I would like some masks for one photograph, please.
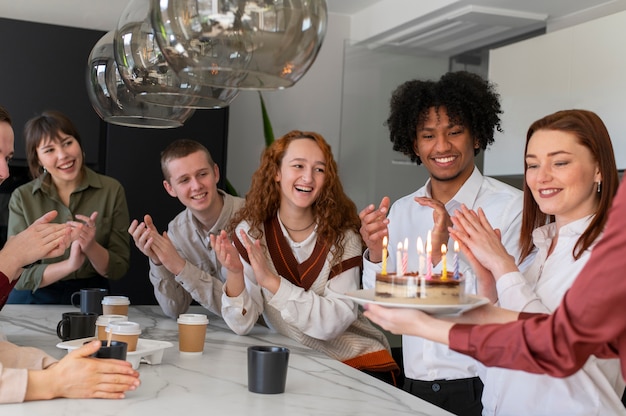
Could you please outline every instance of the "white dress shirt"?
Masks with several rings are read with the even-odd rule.
[[[501,230],[503,243],[509,253],[519,259],[519,242],[523,194],[520,190],[489,177],[484,177],[476,167],[472,174],[456,194],[446,205],[447,212],[451,215],[463,204],[472,209],[482,208],[493,227]],[[404,370],[406,377],[417,380],[460,379],[478,376],[477,362],[468,356],[449,350],[447,346],[413,336],[403,336],[403,350]],[[419,262],[416,249],[418,235],[425,244],[428,231],[434,227],[433,210],[414,201],[414,197],[431,197],[430,180],[426,184],[415,192],[396,201],[390,208],[388,229],[389,235],[387,268],[391,271],[396,271],[396,263],[395,248],[408,237],[409,247],[408,271],[417,270]],[[375,274],[381,271],[381,263],[373,263],[369,261],[369,253],[367,249],[364,255],[363,288],[371,288],[375,287]],[[475,280],[467,261],[459,253],[459,269],[466,279],[466,292],[475,293]],[[453,239],[449,240],[448,247],[453,247]],[[449,271],[453,267],[449,260]],[[436,265],[435,270],[440,269],[441,265]]]
[[[582,369],[573,375],[565,378],[558,378],[499,368],[486,368],[483,379],[485,385],[482,398],[484,415],[561,415],[565,416],[616,415],[626,415],[626,410],[621,402],[621,396],[625,385],[622,377],[618,359],[601,359],[591,356]],[[508,309],[530,312],[552,313],[589,258],[592,249],[587,249],[577,261],[573,256],[573,247],[594,216],[589,216],[563,226],[558,233],[557,243],[549,257],[548,252],[556,232],[556,224],[552,223],[534,230],[533,241],[538,250],[533,262],[523,274],[519,272],[505,274],[497,282],[500,305]]]

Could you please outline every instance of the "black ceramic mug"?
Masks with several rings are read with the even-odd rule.
[[[110,358],[115,359],[126,360],[127,354],[127,343],[120,341],[111,341],[108,345],[106,340],[101,340],[101,348],[91,356],[98,358]]]
[[[61,340],[65,341],[89,337],[93,337],[95,333],[95,324],[98,314],[96,313],[70,312],[62,313],[62,317],[57,326],[57,335]]]
[[[289,349],[284,347],[272,346],[252,346],[247,348],[248,358],[248,390],[252,392],[266,394],[279,394],[285,391],[289,354]]]
[[[73,306],[80,307],[81,312],[86,313],[95,313],[99,315],[103,314],[102,305],[102,300],[108,293],[108,289],[98,288],[84,288],[78,292],[74,292],[71,297],[71,302]],[[77,299],[79,299],[79,303],[75,303]]]

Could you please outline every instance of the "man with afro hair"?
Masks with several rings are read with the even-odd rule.
[[[518,259],[523,194],[520,190],[489,177],[483,176],[474,163],[475,156],[494,142],[494,130],[502,131],[499,116],[502,112],[498,95],[493,85],[479,76],[465,71],[445,73],[438,81],[413,80],[403,83],[393,92],[390,103],[390,114],[386,122],[394,150],[399,151],[427,169],[429,177],[425,184],[412,193],[399,199],[390,207],[390,199],[384,196],[378,208],[372,204],[361,211],[361,234],[367,246],[364,256],[363,288],[375,287],[375,275],[382,270],[383,237],[387,236],[389,251],[394,254],[398,243],[408,241],[409,265],[413,272],[418,266],[416,244],[419,236],[424,243],[430,230],[432,234],[432,270],[441,269],[441,245],[446,244],[451,255],[454,242],[447,231],[452,225],[450,217],[462,204],[472,209],[482,208],[493,227],[500,230],[503,243],[509,252]],[[402,358],[405,378],[404,389],[455,414],[468,415],[480,415],[482,410],[481,397],[483,385],[479,377],[479,364],[472,359],[452,351],[444,345],[411,336],[402,336]],[[466,281],[466,291],[476,293],[478,284],[466,260],[459,252],[459,268]],[[389,255],[386,268],[391,271],[397,270],[396,255]]]

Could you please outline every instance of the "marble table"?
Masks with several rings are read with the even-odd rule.
[[[161,363],[156,365],[141,363],[139,368],[142,385],[122,400],[66,399],[0,405],[2,416],[27,415],[47,416],[86,415],[94,416],[107,415],[123,416],[127,415],[170,416],[198,414],[223,415],[343,415],[450,415],[446,411],[365,374],[260,326],[247,336],[239,336],[231,332],[220,318],[209,313],[201,307],[191,307],[191,313],[208,313],[210,321],[207,331],[204,352],[201,356],[189,357],[178,353],[177,326],[175,320],[165,317],[158,306],[131,306],[128,319],[140,323],[143,331],[141,338],[168,341],[175,345],[165,350]],[[14,344],[39,347],[58,359],[67,353],[57,347],[56,326],[63,312],[75,310],[72,306],[50,305],[6,305],[0,313],[0,331]],[[247,390],[247,361],[246,348],[251,345],[281,345],[291,349],[285,394],[267,395],[251,393]]]

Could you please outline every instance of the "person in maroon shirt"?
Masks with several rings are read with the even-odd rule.
[[[521,313],[487,305],[466,313],[459,317],[442,319],[411,309],[391,309],[371,304],[366,306],[365,316],[393,333],[415,335],[449,345],[451,349],[471,356],[489,366],[495,366],[560,377],[570,376],[580,369],[591,354],[601,358],[619,358],[623,375],[626,380],[626,281],[623,274],[626,268],[626,185],[622,183],[609,211],[604,233],[592,252],[589,260],[578,276],[558,307],[552,315]]]

